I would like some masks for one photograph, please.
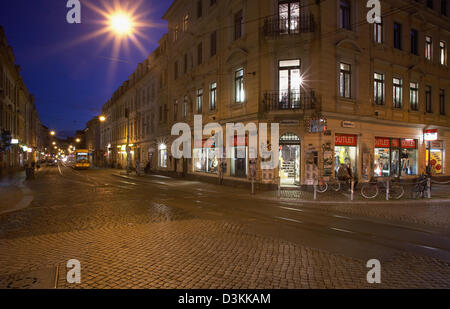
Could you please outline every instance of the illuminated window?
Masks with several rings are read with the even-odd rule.
[[[235,102],[238,103],[243,103],[245,100],[244,81],[244,69],[242,68],[240,69],[238,69],[235,73]]]

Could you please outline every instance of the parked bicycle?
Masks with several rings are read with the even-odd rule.
[[[421,198],[425,198],[426,193],[428,190],[428,176],[427,176],[423,174],[418,178],[416,185],[415,183],[413,190],[412,191],[412,198],[415,199]]]
[[[405,192],[403,187],[398,182],[391,179],[389,179],[386,181],[371,180],[369,183],[364,184],[361,189],[361,194],[364,198],[369,199],[374,199],[379,195],[381,191],[387,192],[387,183],[389,183],[389,199],[401,199],[404,195]]]
[[[317,192],[322,193],[324,193],[329,190],[332,190],[336,192],[347,189],[347,188],[350,189],[351,183],[350,185],[348,181],[340,180],[334,180],[326,181],[322,176],[318,181],[317,188]]]

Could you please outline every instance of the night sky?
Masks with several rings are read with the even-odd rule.
[[[84,38],[104,27],[99,22],[106,19],[86,4],[88,2],[100,8],[105,8],[105,2],[111,4],[114,0],[82,0],[81,24],[69,24],[66,20],[68,9],[66,5],[67,0],[0,0],[0,23],[4,28],[9,44],[13,47],[16,63],[21,66],[22,76],[29,90],[35,97],[35,101],[42,123],[57,132],[60,137],[73,136],[76,129],[84,129],[87,121],[100,114],[102,105],[111,97],[113,93],[129,76],[135,69],[138,63],[143,61],[158,45],[158,41],[163,34],[167,32],[167,24],[161,17],[173,1],[169,0],[142,0],[138,12],[140,21],[150,22],[154,25],[139,29],[146,37],[139,37],[141,48],[132,43],[128,43],[128,50],[123,43],[119,56],[113,58],[113,42],[104,34],[88,41]],[[123,7],[128,4],[134,6],[138,0],[126,1],[116,0]]]

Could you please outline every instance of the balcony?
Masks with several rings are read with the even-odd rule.
[[[301,111],[314,110],[318,106],[317,99],[313,90],[304,91],[299,91],[283,92],[277,91],[267,92],[264,94],[263,107],[264,112],[283,111]]]
[[[287,18],[282,17],[278,16],[266,18],[264,25],[264,35],[271,37],[277,37],[293,35],[298,35],[304,33],[313,33],[315,27],[314,22],[314,18],[312,14],[302,14],[304,15]]]

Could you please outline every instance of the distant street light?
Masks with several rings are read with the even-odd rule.
[[[50,134],[51,136],[55,136],[56,132],[55,131],[51,131]]]
[[[80,137],[79,139],[78,137],[76,140],[76,143],[80,143],[81,141]]]
[[[105,122],[106,121],[106,117],[104,116],[99,116],[100,123],[101,122]]]
[[[53,142],[52,145],[56,145],[56,142]]]

